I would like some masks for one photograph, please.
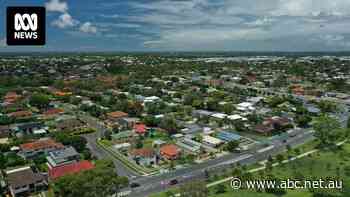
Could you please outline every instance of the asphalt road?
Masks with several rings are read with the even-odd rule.
[[[96,129],[96,132],[90,134],[84,135],[84,137],[87,141],[87,147],[90,149],[91,153],[99,159],[111,159],[114,163],[116,169],[116,173],[121,176],[126,176],[130,179],[132,179],[138,176],[139,175],[132,170],[126,167],[117,159],[112,156],[105,150],[97,145],[97,139],[102,137],[103,134],[106,129],[106,128],[103,123],[102,123],[97,119],[89,115],[84,112],[80,111],[77,110],[77,106],[70,104],[65,103],[61,107],[66,111],[75,114],[85,122],[91,127]]]
[[[97,145],[96,140],[98,139],[97,134],[93,133],[93,134],[86,135],[84,136],[87,140],[88,143],[87,146],[90,150],[94,156],[95,156],[99,159],[110,159],[114,162],[116,169],[117,174],[121,176],[126,176],[129,178],[133,178],[137,176],[137,174],[133,171],[124,166],[121,162],[113,157],[106,151],[102,148],[101,148]]]
[[[238,163],[238,161],[241,165],[252,164],[267,159],[271,155],[275,155],[285,150],[287,145],[289,145],[293,147],[314,139],[313,134],[307,131],[304,131],[296,136],[287,140],[285,143],[283,140],[276,140],[273,142],[274,148],[269,150],[265,152],[255,152],[250,151],[242,153],[231,154],[199,164],[187,168],[176,170],[166,174],[158,175],[151,177],[147,177],[137,178],[133,181],[141,184],[141,186],[132,190],[129,196],[136,197],[144,197],[154,193],[160,192],[165,190],[169,188],[168,182],[173,179],[177,179],[180,185],[190,181],[197,180],[205,178],[204,170],[209,170],[209,172],[222,172],[224,169],[231,168],[232,165]]]
[[[168,185],[169,180],[177,179],[181,185],[191,181],[203,179],[205,178],[205,170],[207,170],[211,173],[219,173],[225,171],[222,169],[227,169],[238,162],[242,165],[251,164],[265,160],[271,155],[275,155],[285,150],[288,145],[294,147],[305,143],[314,139],[312,132],[305,130],[301,130],[296,136],[284,138],[282,137],[274,139],[270,142],[274,147],[264,152],[258,152],[256,151],[264,147],[261,145],[256,146],[254,150],[250,150],[242,153],[235,153],[227,155],[201,163],[185,168],[175,170],[165,174],[150,176],[145,176],[143,177],[138,175],[126,167],[118,160],[114,158],[107,152],[96,144],[96,141],[105,130],[104,125],[94,118],[90,116],[82,115],[85,121],[89,123],[89,125],[97,129],[97,132],[85,136],[88,142],[88,146],[93,154],[99,158],[109,158],[114,161],[118,175],[127,176],[130,178],[130,182],[137,182],[142,186],[132,189],[126,188],[122,191],[127,191],[128,196],[137,197],[144,197],[154,193],[160,192],[172,187]],[[342,125],[345,126],[348,116],[348,110],[346,106],[346,111],[342,114],[337,114],[340,118]]]

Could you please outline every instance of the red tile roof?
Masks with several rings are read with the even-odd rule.
[[[153,157],[155,153],[153,149],[149,148],[143,148],[139,149],[136,149],[132,151],[132,154],[135,156],[149,157]]]
[[[45,140],[39,140],[34,142],[22,144],[20,146],[21,149],[25,151],[39,150],[41,149],[58,148],[63,148],[64,146],[64,145],[55,141],[51,139],[47,139]]]
[[[161,155],[162,154],[164,154],[171,157],[177,156],[179,153],[180,152],[177,146],[172,144],[168,144],[170,145],[165,145],[160,148]]]
[[[16,111],[18,112],[14,112],[7,114],[11,117],[15,117],[17,118],[24,117],[28,117],[32,116],[32,112],[30,111]]]
[[[119,118],[126,117],[129,115],[127,113],[120,111],[115,111],[117,112],[113,112],[107,113],[107,116],[111,118]]]
[[[65,110],[56,108],[54,109],[50,109],[43,113],[45,115],[52,115],[59,114],[65,112],[63,111]]]
[[[255,131],[259,132],[260,133],[265,134],[270,133],[273,129],[272,125],[266,125],[260,124],[262,125],[258,125],[255,127]]]
[[[144,124],[135,124],[134,129],[137,134],[145,134],[147,132],[146,125]]]
[[[72,95],[72,92],[66,92],[60,91],[56,91],[54,94],[57,96],[68,96]]]
[[[15,92],[8,92],[5,96],[5,97],[3,98],[12,100],[16,100],[21,97],[19,96],[21,95],[19,95]]]
[[[51,169],[49,169],[49,177],[52,179],[56,179],[63,176],[76,173],[87,170],[90,170],[94,168],[95,166],[89,161],[84,160],[84,161],[77,162],[61,166],[55,167]]]

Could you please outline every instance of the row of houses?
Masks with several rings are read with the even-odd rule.
[[[64,176],[80,172],[86,170],[90,170],[94,168],[94,164],[86,160],[81,160],[80,154],[71,146],[66,146],[50,138],[41,138],[41,139],[31,142],[19,145],[18,149],[12,149],[16,150],[17,154],[27,160],[36,158],[40,156],[45,156],[47,161],[48,171],[46,172],[39,172],[38,169],[33,166],[26,166],[3,171],[3,177],[10,192],[13,197],[27,195],[31,193],[41,191],[47,189],[49,182]]]

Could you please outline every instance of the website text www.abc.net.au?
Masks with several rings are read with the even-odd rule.
[[[244,181],[238,178],[233,178],[230,183],[232,188],[236,190],[239,189],[255,189],[259,190],[266,189],[336,189],[340,190],[343,188],[343,184],[342,180],[326,180],[322,179],[314,180],[296,180],[292,179],[282,180],[244,180]]]

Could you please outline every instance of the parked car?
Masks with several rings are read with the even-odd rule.
[[[140,184],[135,182],[131,183],[130,182],[130,187],[133,188],[140,187]]]
[[[176,179],[172,179],[174,180],[169,181],[169,185],[174,185],[178,184],[178,180]]]

